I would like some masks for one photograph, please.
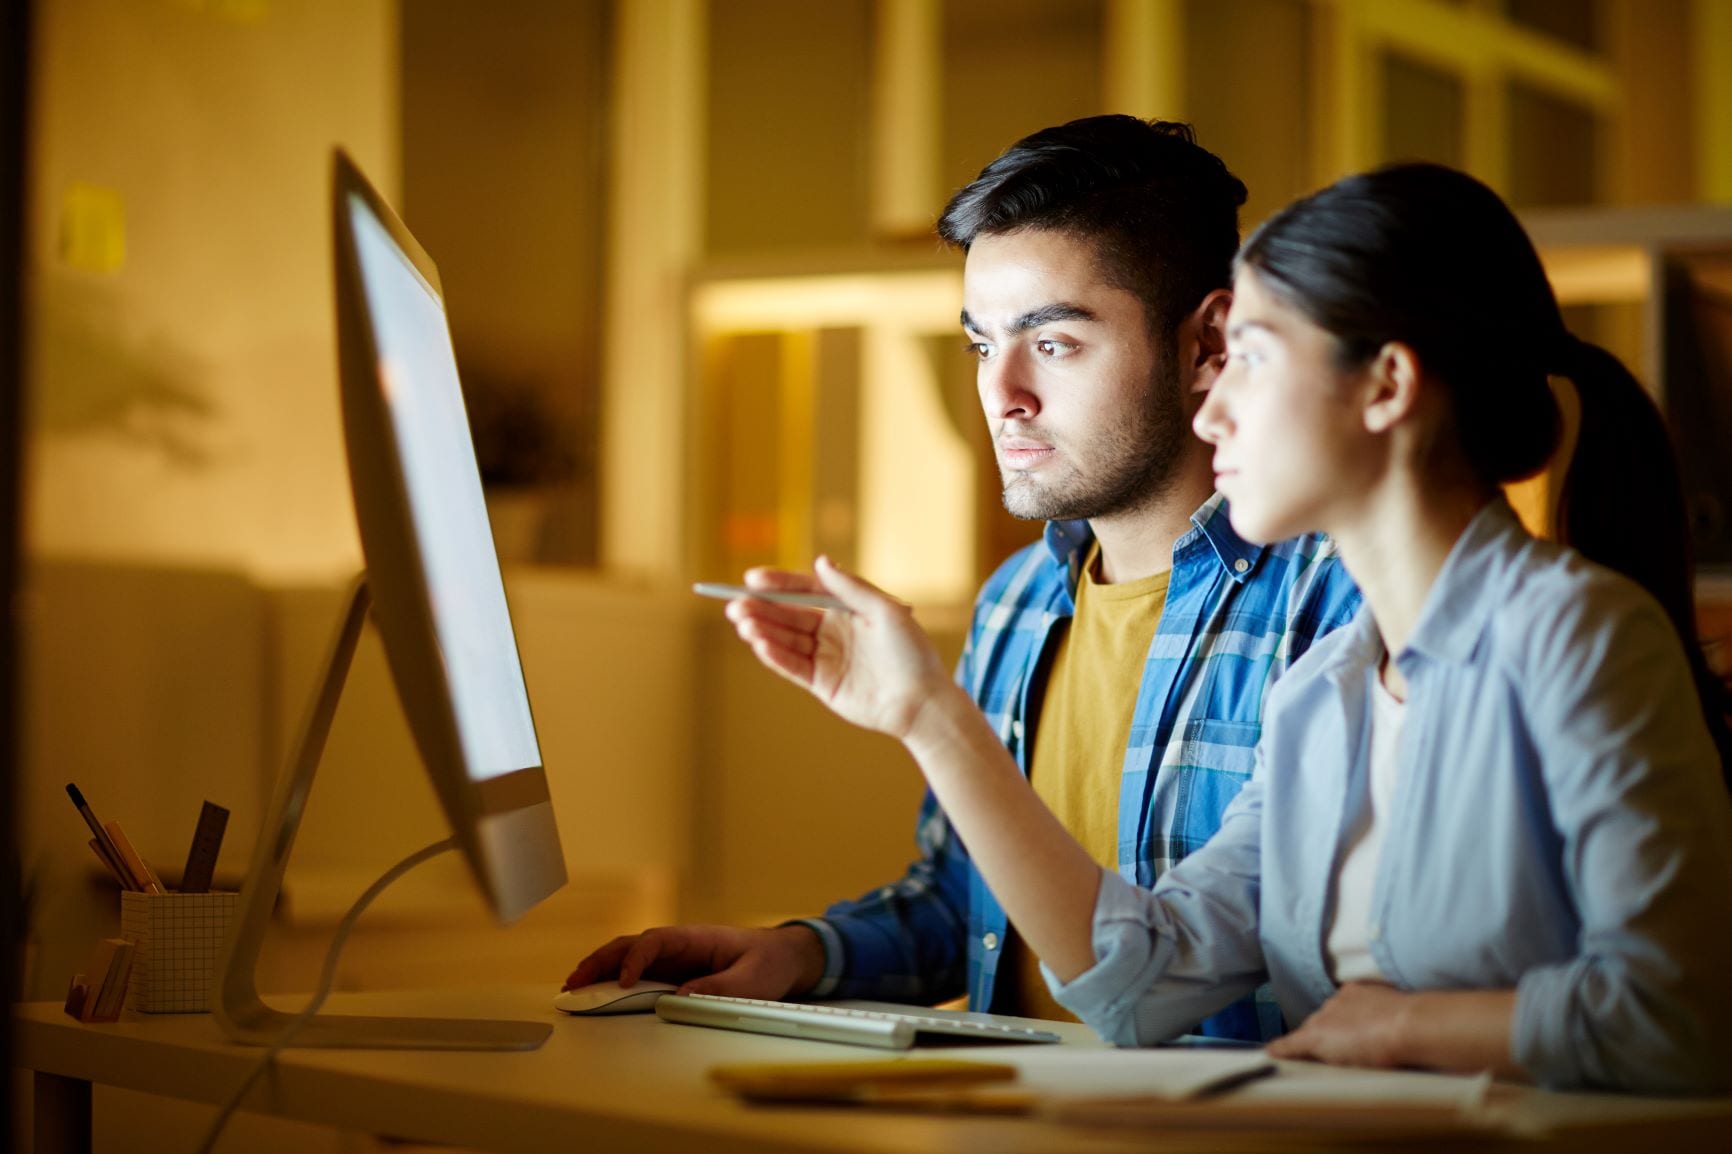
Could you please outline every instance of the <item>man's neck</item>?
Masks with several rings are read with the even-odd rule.
[[[1208,450],[1198,442],[1201,453],[1194,453],[1164,492],[1134,510],[1089,520],[1100,549],[1097,579],[1102,584],[1120,583],[1151,576],[1171,569],[1174,542],[1192,529],[1191,516],[1213,493],[1213,478]]]

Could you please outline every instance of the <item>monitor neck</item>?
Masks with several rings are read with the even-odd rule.
[[[306,716],[259,836],[233,921],[228,928],[211,1001],[213,1014],[226,1035],[234,1041],[258,1045],[274,1045],[297,1017],[266,1005],[256,989],[257,966],[268,924],[277,904],[292,848],[372,600],[365,572],[352,583]],[[546,1023],[406,1018],[357,1017],[319,1014],[294,1034],[294,1046],[411,1049],[533,1049],[552,1032]]]

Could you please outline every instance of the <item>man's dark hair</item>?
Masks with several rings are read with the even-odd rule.
[[[1218,157],[1197,145],[1192,127],[1180,122],[1146,121],[1127,115],[1102,115],[1076,120],[1026,136],[985,167],[976,179],[953,196],[937,222],[941,239],[966,252],[978,237],[1041,229],[1070,234],[1093,244],[1105,276],[1143,301],[1153,331],[1166,335],[1214,289],[1229,287],[1232,262],[1239,240],[1238,210],[1246,200],[1246,189]]]

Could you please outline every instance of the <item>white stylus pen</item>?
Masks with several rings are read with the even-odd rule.
[[[821,594],[752,589],[744,586],[705,582],[693,584],[693,592],[702,596],[725,600],[748,598],[843,612],[851,612],[845,604],[833,597]]]

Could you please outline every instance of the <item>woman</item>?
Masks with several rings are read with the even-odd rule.
[[[816,579],[760,571],[749,578],[760,588],[822,585],[854,611],[827,615],[754,600],[732,603],[729,613],[760,659],[854,721],[902,739],[1044,970],[1056,997],[1114,1043],[1161,1041],[1269,979],[1292,1029],[1269,1053],[1351,1064],[1494,1071],[1551,1085],[1692,1093],[1732,1087],[1732,815],[1721,779],[1725,713],[1693,639],[1685,522],[1675,467],[1658,413],[1617,359],[1568,335],[1534,249],[1502,201],[1473,179],[1441,167],[1408,164],[1345,180],[1284,210],[1256,232],[1238,257],[1226,365],[1196,419],[1240,535],[1268,542],[1312,529],[1331,533],[1366,600],[1360,616],[1300,659],[1269,695],[1256,774],[1227,813],[1220,834],[1145,891],[1099,869],[1046,812],[967,699],[954,688],[904,607],[821,560]],[[1557,448],[1561,422],[1547,373],[1571,378],[1581,401],[1582,423],[1561,503],[1560,535],[1576,548],[1531,539],[1501,497],[1501,484],[1541,470]]]

